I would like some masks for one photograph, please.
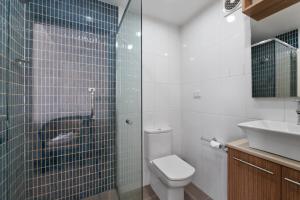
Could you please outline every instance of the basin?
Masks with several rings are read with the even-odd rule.
[[[268,152],[275,154],[295,160],[300,161],[300,125],[284,122],[280,122],[264,120],[259,120],[255,121],[245,122],[237,125],[246,133],[249,143],[249,147]]]

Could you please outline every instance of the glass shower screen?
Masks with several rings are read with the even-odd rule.
[[[116,44],[117,50],[116,81],[117,85],[116,89],[117,93],[116,97],[117,107],[117,186],[120,200],[142,200],[142,120],[141,97],[142,88],[141,85],[142,81],[141,70],[141,44],[141,33],[142,29],[141,24],[141,0],[131,0],[128,5],[119,27]]]

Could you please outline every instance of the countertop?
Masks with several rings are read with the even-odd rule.
[[[249,144],[247,139],[241,139],[228,143],[227,146],[229,148],[234,149],[251,155],[270,161],[286,167],[300,171],[300,162],[290,159],[274,154],[259,150],[255,149],[249,147]],[[300,146],[299,148],[299,154],[300,152]]]

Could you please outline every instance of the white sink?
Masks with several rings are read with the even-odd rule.
[[[250,147],[253,148],[265,151],[292,159],[300,161],[300,125],[293,124],[291,123],[281,122],[262,120],[257,120],[259,121],[254,121],[242,123],[238,124],[238,125],[247,135]]]

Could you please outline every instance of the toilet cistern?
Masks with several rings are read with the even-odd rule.
[[[150,170],[150,184],[154,191],[156,193],[160,200],[184,200],[184,186],[190,183],[195,172],[194,168],[178,156],[172,153],[172,128],[168,127],[164,128],[145,129],[145,153],[146,161]]]

